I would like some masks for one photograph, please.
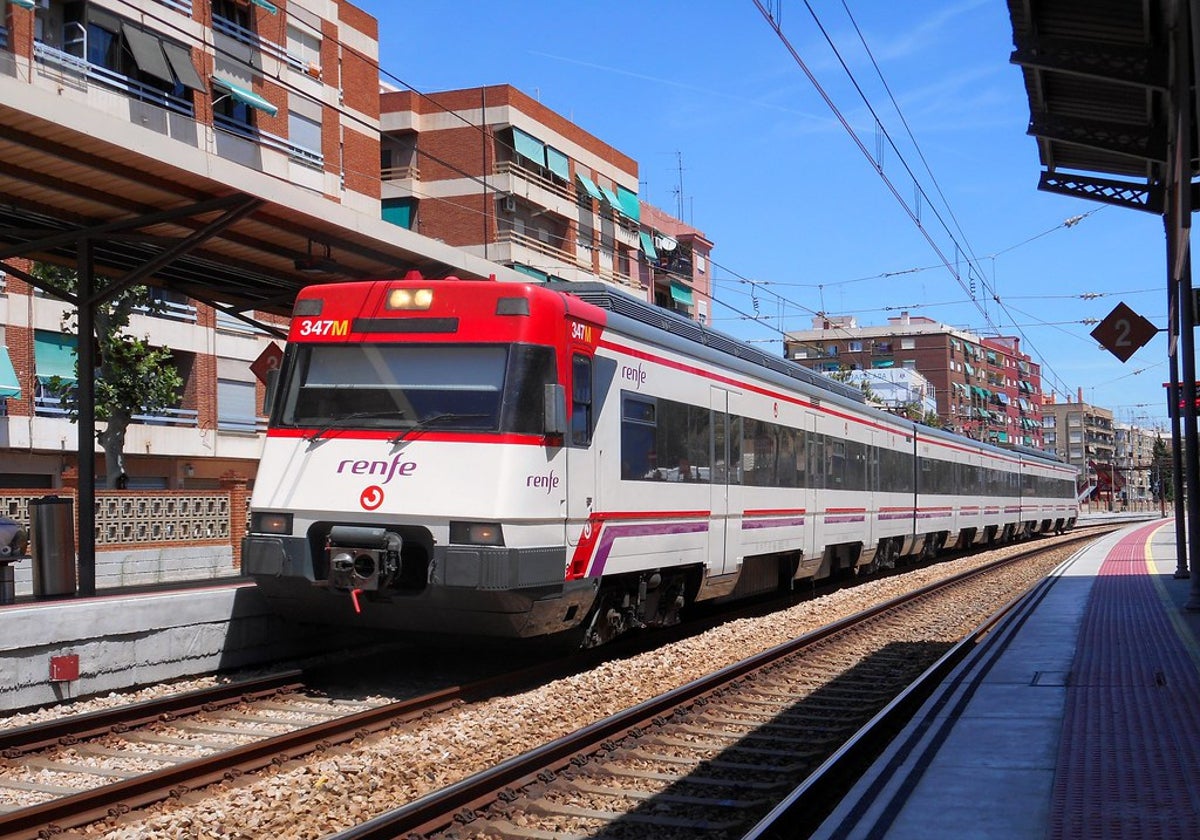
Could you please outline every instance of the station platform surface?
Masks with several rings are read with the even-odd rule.
[[[1186,609],[1193,581],[1176,577],[1175,519],[1126,526],[1075,554],[1040,585],[1015,614],[992,631],[945,681],[812,837],[924,840],[931,838],[1200,838],[1200,613]]]

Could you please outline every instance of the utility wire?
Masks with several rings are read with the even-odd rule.
[[[754,0],[756,6],[773,31],[863,155],[873,166],[877,175],[888,188],[948,271],[989,324],[998,334],[1002,331],[992,319],[985,306],[974,296],[962,277],[922,222],[919,215],[902,196],[879,162],[866,147],[840,110],[809,68],[783,31],[778,19],[766,8],[761,0]],[[805,0],[805,5],[860,96],[912,180],[919,199],[923,196],[945,232],[954,243],[957,251],[966,254],[959,247],[953,233],[927,195],[880,119],[811,5]],[[1063,384],[1062,380],[1021,329],[1016,328],[1032,354],[1039,357],[1043,371]],[[1004,308],[1000,297],[989,285],[983,272],[976,267],[972,257],[968,256],[969,267],[975,271],[981,283],[998,306]]]

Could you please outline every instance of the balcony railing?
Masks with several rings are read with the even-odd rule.
[[[574,202],[577,198],[574,189],[558,181],[551,179],[524,167],[513,161],[497,161],[494,168],[494,173],[498,175],[509,174],[555,194],[567,200]]]
[[[497,233],[497,243],[505,243],[517,245],[544,255],[565,264],[578,264],[575,256],[561,249],[537,239],[513,230],[502,230]]]
[[[89,82],[104,88],[122,93],[136,100],[155,105],[174,113],[194,118],[194,107],[192,102],[146,85],[114,71],[40,42],[35,42],[34,47],[35,59],[40,63],[76,77],[85,89]]]
[[[195,323],[197,319],[197,310],[195,306],[190,304],[167,300],[157,300],[153,308],[149,306],[134,307],[134,312],[152,317],[187,323]]]
[[[192,15],[192,3],[188,0],[155,0],[160,4],[180,12],[189,17]]]
[[[213,114],[214,128],[285,154],[300,163],[315,169],[323,169],[323,154],[292,143],[285,139],[220,114]]]
[[[414,165],[410,166],[397,166],[385,168],[381,170],[381,177],[382,181],[405,180],[409,179],[416,180],[420,180],[420,172],[417,166]]]
[[[133,414],[132,418],[133,422],[147,425],[198,428],[198,411],[193,409],[165,408],[158,412]],[[34,397],[35,417],[67,417],[69,412],[63,405],[60,398],[39,394]]]

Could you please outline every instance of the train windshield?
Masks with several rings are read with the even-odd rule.
[[[544,415],[544,385],[556,382],[554,351],[551,347],[529,345],[293,344],[294,355],[285,366],[273,425],[297,428],[359,428],[401,431],[419,426],[447,430],[541,433]]]

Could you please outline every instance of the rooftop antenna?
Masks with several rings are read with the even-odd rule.
[[[676,152],[677,159],[678,183],[675,191],[677,202],[677,218],[682,221],[684,220],[683,179],[682,153],[679,151]]]

